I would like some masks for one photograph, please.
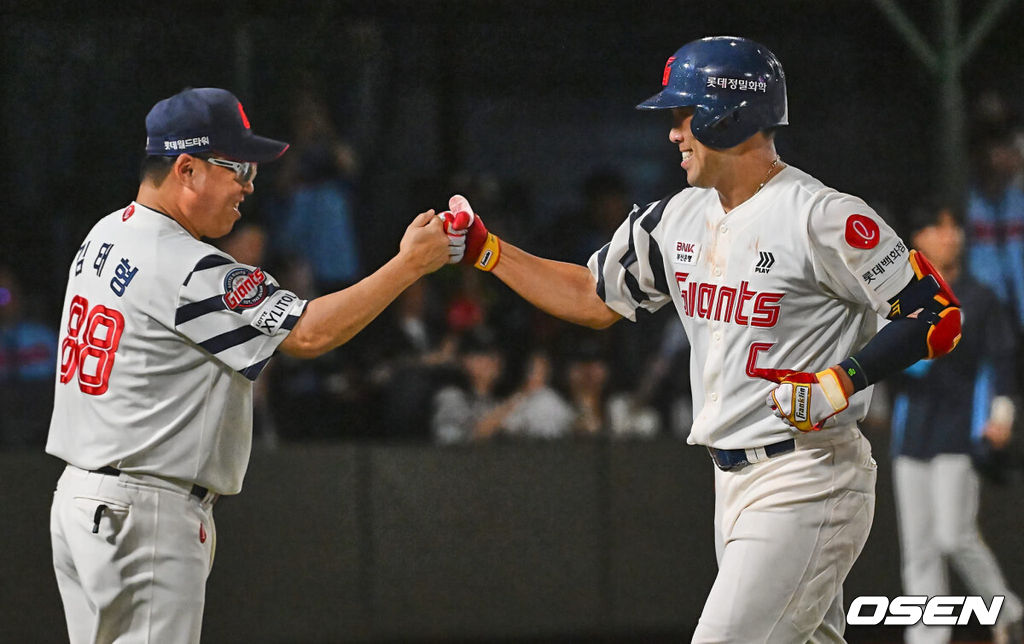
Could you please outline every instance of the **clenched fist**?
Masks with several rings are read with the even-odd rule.
[[[467,199],[461,195],[453,195],[449,201],[449,210],[438,215],[445,220],[445,230],[453,247],[459,248],[462,252],[457,259],[452,259],[449,263],[461,263],[471,265],[485,271],[492,271],[500,259],[501,246],[499,238],[489,232],[480,217],[475,214]],[[452,257],[457,257],[453,252]]]
[[[437,217],[434,210],[430,210],[418,215],[407,228],[400,243],[399,255],[422,275],[432,272],[449,262],[449,238],[445,231],[442,220]]]
[[[838,374],[835,369],[831,368],[817,373],[772,369],[754,369],[754,373],[760,377],[780,384],[768,396],[766,403],[774,414],[796,429],[804,432],[821,430],[827,420],[848,407],[848,398]]]

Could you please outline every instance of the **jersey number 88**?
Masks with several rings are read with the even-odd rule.
[[[71,301],[68,318],[67,334],[61,344],[61,366],[60,382],[65,385],[74,378],[77,372],[79,388],[84,394],[101,395],[107,391],[115,356],[124,327],[124,318],[120,312],[102,305],[97,305],[90,310],[88,300],[77,294]]]

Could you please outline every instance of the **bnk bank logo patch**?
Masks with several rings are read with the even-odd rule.
[[[268,294],[265,275],[261,269],[250,270],[243,267],[237,267],[228,272],[224,280],[224,287],[225,293],[223,300],[227,308],[234,310],[253,308],[265,300]]]

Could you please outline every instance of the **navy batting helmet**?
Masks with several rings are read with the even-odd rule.
[[[788,109],[784,73],[780,62],[767,47],[740,37],[708,37],[685,44],[666,62],[662,83],[665,89],[638,105],[636,109],[663,109],[681,107],[695,107],[691,128],[695,137],[704,144],[718,149],[736,146],[763,129],[788,124]]]

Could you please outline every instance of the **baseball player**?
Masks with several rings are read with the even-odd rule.
[[[1011,439],[1015,410],[1013,399],[1016,388],[1013,357],[1017,346],[1011,312],[986,285],[963,270],[961,259],[965,233],[951,209],[936,205],[914,209],[911,239],[915,247],[927,253],[955,288],[964,310],[965,345],[945,361],[921,361],[890,381],[894,392],[892,429],[893,477],[899,522],[904,593],[911,595],[949,595],[947,563],[951,564],[971,594],[982,595],[989,603],[995,595],[1005,599],[992,635],[995,644],[1022,643],[1021,620],[1024,610],[1019,598],[1011,591],[995,557],[983,539],[978,527],[981,481],[972,461],[972,455],[983,456],[987,451],[1004,449]],[[953,627],[915,625],[906,630],[908,644],[945,644],[951,641]]]
[[[147,142],[138,195],[132,203],[102,218],[85,237],[70,267],[62,320],[54,406],[46,451],[68,463],[57,484],[51,514],[53,560],[71,642],[199,642],[206,583],[217,543],[212,508],[219,495],[239,493],[251,450],[253,382],[276,351],[310,359],[340,345],[356,334],[410,284],[448,261],[450,241],[433,211],[419,214],[407,228],[396,256],[372,275],[349,288],[307,302],[281,286],[262,268],[242,264],[200,240],[224,236],[241,216],[240,205],[253,190],[258,165],[283,155],[289,145],[253,134],[241,103],[226,89],[188,89],[156,104],[146,118]]]
[[[464,262],[493,273],[534,305],[563,319],[598,329],[671,303],[690,339],[694,420],[687,442],[705,446],[715,464],[715,535],[719,571],[693,635],[693,642],[841,642],[845,625],[840,587],[867,538],[873,515],[876,465],[857,424],[868,409],[872,383],[920,359],[940,356],[952,350],[959,338],[960,318],[956,298],[924,257],[909,248],[877,214],[860,199],[832,189],[780,159],[774,146],[775,129],[788,124],[785,78],[780,62],[766,47],[742,38],[714,37],[690,42],[669,58],[662,72],[663,90],[637,107],[671,110],[670,142],[678,148],[690,188],[631,211],[608,243],[592,255],[587,267],[537,258],[489,233],[464,196],[452,197],[446,218],[454,229],[467,231]]]

